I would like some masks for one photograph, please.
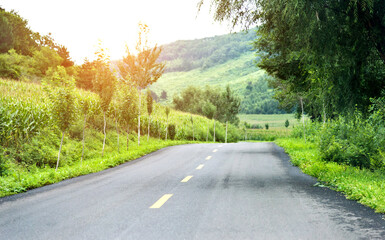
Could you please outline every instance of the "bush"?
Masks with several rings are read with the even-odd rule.
[[[6,160],[5,149],[3,149],[0,145],[0,176],[4,176],[7,169],[6,164]]]
[[[385,140],[382,135],[378,133],[377,128],[369,119],[363,119],[360,113],[356,113],[352,119],[349,119],[341,117],[336,121],[325,124],[319,132],[319,146],[322,160],[346,164],[363,168],[379,169],[383,167],[383,156],[380,154],[383,152],[384,148],[383,144]]]

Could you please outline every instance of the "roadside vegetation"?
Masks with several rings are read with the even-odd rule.
[[[127,51],[126,57],[116,65],[112,64],[101,42],[96,50],[94,61],[87,61],[79,66],[74,64],[64,46],[57,44],[51,36],[41,36],[28,28],[27,21],[14,12],[8,12],[0,8],[0,26],[2,30],[0,52],[0,197],[21,192],[65,179],[102,170],[134,159],[166,146],[197,142],[233,142],[238,140],[240,135],[234,125],[226,124],[191,113],[181,112],[153,102],[151,91],[145,92],[149,85],[157,81],[164,71],[164,64],[157,61],[161,51],[159,47],[151,47],[147,45],[148,26],[140,24],[136,55]]]
[[[137,120],[135,109],[138,99],[136,88],[131,93],[132,105],[124,105],[124,101],[117,101],[120,96],[129,95],[124,86],[120,86],[120,92],[113,98],[106,114],[106,139],[104,140],[104,126],[103,113],[98,95],[88,91],[78,89],[74,90],[76,115],[64,136],[60,159],[57,172],[53,174],[56,168],[62,133],[54,116],[54,106],[48,99],[48,94],[44,93],[42,84],[11,81],[13,80],[0,79],[0,114],[1,118],[0,135],[1,150],[0,155],[0,196],[12,194],[80,175],[102,170],[136,158],[166,146],[197,142],[214,142],[214,121],[200,116],[169,109],[168,118],[166,114],[166,107],[154,103],[149,125],[149,114],[143,114],[141,118],[141,135],[150,135],[149,141],[146,136],[142,136],[141,143],[138,147]],[[226,129],[224,124],[216,122],[215,137],[217,142],[225,142]],[[238,140],[240,136],[235,126],[229,124],[228,131],[228,141],[233,142]],[[89,106],[85,123],[81,105],[87,102]],[[121,110],[132,111],[128,119],[123,117]],[[141,107],[142,114],[147,112],[147,103],[143,101]],[[168,141],[165,141],[167,124]],[[83,135],[85,145],[83,151]],[[103,157],[103,141],[105,142]],[[194,125],[190,122],[193,118]]]

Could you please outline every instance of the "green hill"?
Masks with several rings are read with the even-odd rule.
[[[283,113],[283,111],[278,109],[278,102],[272,98],[273,94],[273,90],[269,88],[267,83],[268,77],[264,71],[256,67],[256,63],[259,58],[252,49],[252,42],[256,37],[254,29],[246,33],[238,33],[225,35],[202,39],[186,41],[179,41],[169,44],[163,46],[163,51],[160,57],[160,61],[165,61],[167,65],[167,69],[165,73],[150,89],[160,96],[164,90],[167,94],[167,99],[162,100],[171,103],[174,95],[179,93],[188,86],[203,86],[208,85],[223,88],[227,85],[241,98],[241,113],[247,113],[266,114]]]

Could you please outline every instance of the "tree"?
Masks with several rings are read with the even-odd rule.
[[[289,108],[298,107],[298,96],[306,102],[305,111],[310,115],[311,119],[324,120],[341,114],[354,112],[357,107],[365,113],[370,103],[370,98],[381,96],[381,91],[385,86],[385,28],[385,24],[383,20],[385,16],[385,2],[380,0],[316,1],[307,0],[286,2],[278,0],[264,1],[242,0],[211,0],[215,13],[214,19],[219,21],[230,20],[234,26],[241,25],[246,28],[257,23],[261,23],[258,29],[259,38],[255,42],[255,47],[263,59],[259,66],[267,71],[274,79],[272,83],[276,89],[276,95],[281,104],[285,105]],[[199,3],[203,4],[204,0]]]
[[[91,62],[87,59],[85,59],[84,63],[78,67],[78,72],[76,76],[76,86],[79,88],[84,88],[82,89],[93,91],[93,82],[95,78],[96,74],[96,61],[92,62]]]
[[[164,90],[162,90],[161,94],[160,99],[165,100],[167,100],[167,92]]]
[[[75,64],[74,63],[71,59],[69,52],[65,46],[61,45],[60,45],[57,50],[58,55],[63,59],[63,62],[61,64],[62,66],[67,67],[71,67]]]
[[[8,21],[8,19],[4,16],[3,11],[0,10],[0,53],[5,53],[9,51],[9,50],[13,48],[13,37],[12,28]]]
[[[138,89],[139,93],[138,122],[138,145],[140,145],[140,124],[141,94],[141,90],[145,88],[155,82],[160,78],[163,73],[165,68],[165,64],[157,62],[157,60],[161,52],[161,48],[157,47],[156,45],[153,47],[149,47],[148,44],[147,33],[148,35],[148,26],[140,23],[139,26],[139,30],[138,39],[136,47],[137,55],[135,55],[129,51],[128,46],[126,50],[127,54],[119,65],[119,70],[124,82],[128,83],[131,81],[135,84]]]
[[[28,27],[28,21],[24,19],[20,16],[13,10],[9,12],[5,11],[4,9],[0,9],[0,15],[6,18],[9,26],[10,26],[12,33],[12,41],[13,43],[12,48],[14,48],[18,54],[32,56],[33,51],[38,50],[38,45],[36,41],[36,36]]]
[[[118,93],[117,91],[119,101],[118,102],[118,107],[120,114],[121,118],[120,119],[122,125],[126,127],[127,131],[126,150],[128,150],[129,144],[129,140],[130,128],[134,126],[135,126],[135,122],[137,113],[138,112],[137,107],[137,102],[138,98],[136,94],[135,87],[133,86],[128,85],[122,82],[120,82],[120,86],[118,88]]]
[[[234,124],[238,125],[239,123],[239,118],[237,117],[238,111],[239,113],[240,100],[238,97],[234,96],[234,95],[229,86],[227,85],[225,92],[223,93],[224,105],[223,104],[224,110],[224,117],[226,125],[225,143],[227,143],[227,137],[228,123],[229,121]]]
[[[80,111],[84,116],[84,121],[82,139],[82,149],[81,162],[81,164],[84,156],[85,142],[85,131],[87,122],[87,118],[88,114],[93,112],[97,111],[97,105],[98,105],[90,95],[81,95],[76,98],[78,98]]]
[[[99,95],[100,99],[101,108],[103,112],[104,125],[103,128],[104,137],[103,141],[102,156],[103,158],[105,145],[106,135],[106,112],[107,112],[115,90],[116,78],[115,76],[109,68],[110,62],[109,58],[106,53],[106,51],[101,45],[100,41],[98,48],[96,52],[97,59],[95,63],[96,67],[95,68],[96,72],[95,77],[93,83],[93,88],[95,92]]]
[[[284,127],[285,126],[287,128],[288,128],[290,124],[288,119],[286,119]]]
[[[212,120],[216,112],[216,107],[210,102],[205,102],[205,103],[202,108],[202,111],[205,116],[209,119]],[[210,121],[208,119],[207,124],[207,129],[206,142],[208,141],[209,129],[209,125]],[[215,128],[214,130],[214,137],[215,135]]]
[[[150,132],[151,116],[153,109],[153,100],[152,96],[151,91],[148,90],[147,93],[147,111],[149,116],[148,123],[148,132],[147,141],[149,140]]]
[[[47,92],[49,98],[52,103],[52,108],[53,114],[58,126],[62,133],[61,141],[58,156],[56,167],[55,171],[57,171],[59,164],[61,151],[65,132],[69,129],[75,118],[75,97],[74,92],[75,86],[75,82],[73,78],[68,76],[63,66],[59,66],[54,70],[49,71],[44,82],[44,88]]]
[[[167,142],[168,128],[168,121],[170,110],[171,109],[167,106],[166,105],[165,111],[167,120],[166,123],[166,134],[165,139]]]

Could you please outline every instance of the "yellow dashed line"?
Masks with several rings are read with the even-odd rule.
[[[219,149],[214,149],[213,152],[217,152],[218,150]]]
[[[189,181],[193,176],[188,176],[184,178],[181,182],[184,183]]]
[[[204,166],[204,164],[201,164],[195,169],[199,170],[203,168]]]
[[[210,160],[212,156],[208,156],[207,158],[206,156],[206,160]]]
[[[161,197],[158,201],[153,204],[150,208],[158,208],[162,207],[162,206],[167,200],[173,196],[173,194],[165,194],[165,195]]]

